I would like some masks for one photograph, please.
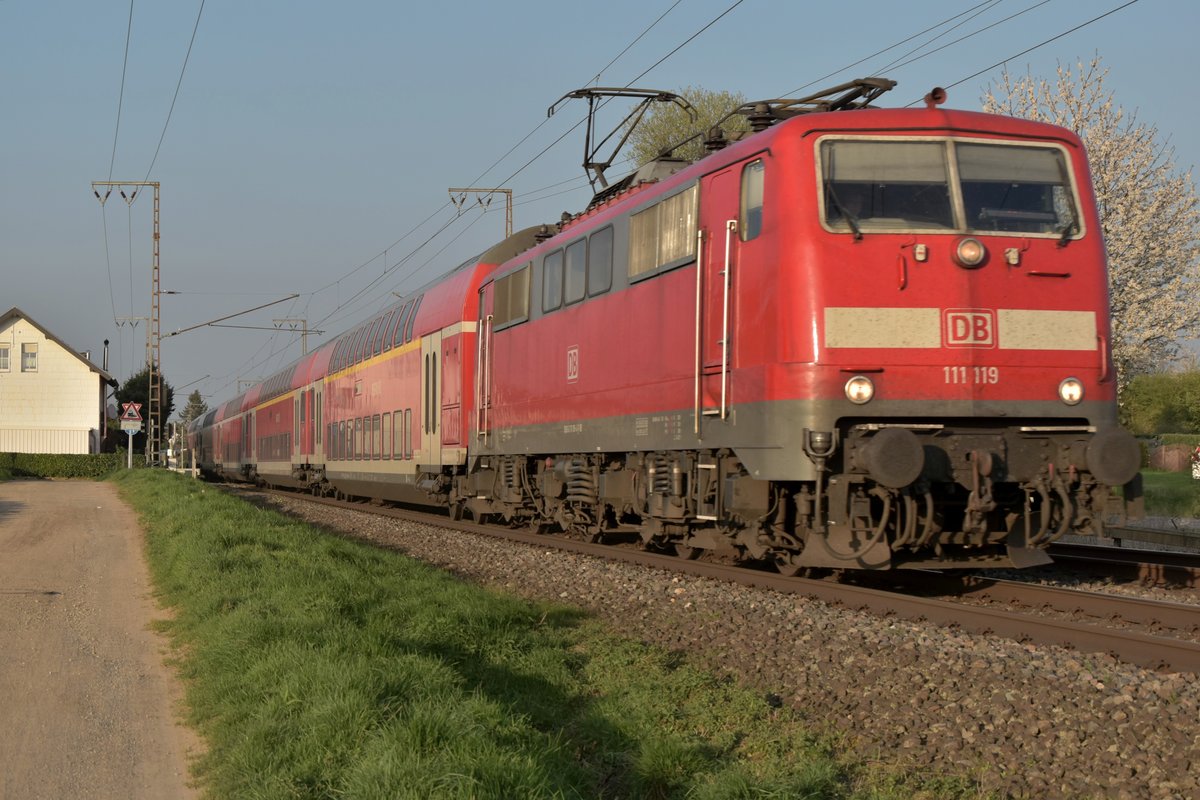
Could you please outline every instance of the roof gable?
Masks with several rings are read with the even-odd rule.
[[[118,387],[118,382],[108,373],[87,359],[22,310],[15,306],[0,315],[0,326],[12,319],[21,319],[34,327],[49,340],[55,343],[82,363],[90,370],[100,375],[103,381],[114,387]]]

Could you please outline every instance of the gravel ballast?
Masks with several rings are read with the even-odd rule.
[[[398,550],[481,583],[525,596],[583,607],[631,637],[691,654],[696,662],[787,700],[815,725],[846,733],[863,757],[976,778],[984,789],[1013,797],[1200,798],[1200,687],[1192,674],[1158,674],[1111,658],[941,628],[931,624],[884,618],[801,597],[507,542],[411,522],[272,496],[269,505],[364,541]]]

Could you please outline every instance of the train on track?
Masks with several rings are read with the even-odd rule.
[[[1101,534],[1106,514],[1131,510],[1140,498],[1139,446],[1117,423],[1104,241],[1082,142],[1069,130],[1031,121],[945,108],[936,89],[921,109],[882,109],[869,103],[892,82],[868,78],[801,101],[773,100],[744,106],[751,128],[739,137],[710,131],[707,155],[693,162],[661,157],[599,192],[585,212],[518,232],[197,419],[187,433],[198,467],[211,475],[332,495],[442,507],[454,515],[588,537],[637,538],[645,546],[692,557],[704,553],[772,563],[786,575],[810,568],[860,569],[1017,566],[1045,563],[1044,546],[1064,534]]]

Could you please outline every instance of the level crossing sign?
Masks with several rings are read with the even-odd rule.
[[[133,402],[122,403],[122,412],[119,419],[123,422],[141,422],[142,418],[140,411],[142,404]]]

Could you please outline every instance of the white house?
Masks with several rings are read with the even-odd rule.
[[[117,381],[78,352],[74,350],[18,308],[14,307],[0,316],[0,452],[49,453],[98,453],[106,430],[106,386],[117,387]]]

